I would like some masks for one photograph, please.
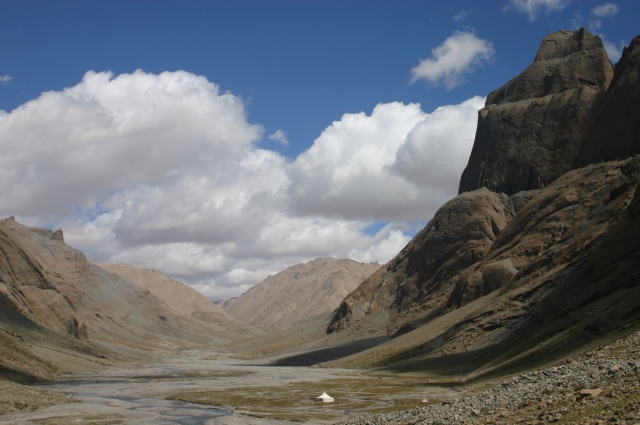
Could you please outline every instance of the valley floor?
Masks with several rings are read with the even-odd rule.
[[[557,366],[498,380],[461,386],[450,383],[446,385],[418,375],[393,375],[350,370],[297,367],[265,366],[250,361],[233,359],[226,353],[199,351],[185,351],[178,356],[159,363],[123,369],[112,369],[62,378],[47,387],[57,390],[40,399],[30,392],[33,388],[0,383],[0,406],[6,406],[9,393],[24,401],[21,409],[36,409],[38,400],[45,404],[37,411],[0,414],[0,424],[62,424],[66,423],[236,425],[258,424],[271,425],[299,422],[321,424],[340,421],[344,424],[533,424],[552,423],[601,424],[605,423],[640,424],[640,332],[609,345],[596,349]],[[325,405],[312,399],[324,391],[335,397],[335,403]],[[77,399],[82,403],[48,405]]]
[[[58,378],[55,382],[35,387],[0,382],[0,411],[22,410],[0,415],[0,424],[24,425],[29,424],[149,424],[230,425],[259,424],[270,425],[288,423],[284,419],[313,423],[329,423],[348,418],[352,415],[401,409],[414,406],[424,394],[435,394],[450,400],[456,393],[444,387],[434,387],[430,390],[418,389],[415,380],[387,383],[387,378],[366,376],[362,371],[320,368],[273,366],[262,365],[255,361],[232,359],[228,353],[191,350],[154,364],[134,365],[129,369],[116,368]],[[313,400],[325,390],[336,397],[336,403],[327,406]],[[389,390],[406,403],[388,402],[382,394]]]

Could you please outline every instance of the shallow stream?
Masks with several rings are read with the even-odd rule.
[[[127,395],[127,391],[121,389],[123,381],[75,381],[69,380],[46,385],[46,388],[64,392],[88,405],[98,405],[113,413],[106,412],[101,414],[106,421],[111,414],[116,424],[121,415],[124,424],[128,419],[136,419],[136,423],[147,422],[160,425],[170,424],[189,425],[205,425],[212,419],[231,414],[231,410],[161,398],[140,397]],[[114,392],[108,390],[111,385]]]

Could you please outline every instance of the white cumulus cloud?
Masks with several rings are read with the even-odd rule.
[[[289,144],[288,135],[286,131],[279,129],[278,130],[268,136],[268,139],[279,143],[284,146],[288,146]]]
[[[592,15],[599,18],[612,16],[618,13],[619,11],[617,4],[613,3],[605,3],[605,4],[592,8],[591,11]]]
[[[432,50],[430,58],[421,60],[419,64],[411,70],[411,83],[420,79],[424,79],[436,84],[444,84],[446,88],[450,89],[463,83],[465,75],[474,71],[474,69],[484,63],[492,61],[494,54],[493,44],[486,40],[480,38],[471,32],[455,32],[440,45]]]
[[[8,113],[0,111],[0,149],[0,216],[14,215],[25,224],[64,228],[67,243],[86,252],[96,260],[109,263],[120,262],[155,269],[186,282],[207,295],[222,298],[235,296],[270,275],[294,264],[322,255],[385,263],[409,241],[408,226],[428,220],[440,205],[456,194],[459,176],[471,150],[478,112],[484,99],[476,98],[427,113],[415,104],[390,103],[377,105],[369,116],[365,113],[347,114],[324,130],[309,149],[291,161],[275,151],[258,148],[264,128],[248,122],[244,102],[203,77],[182,71],[153,74],[138,71],[117,76],[106,72],[88,72],[78,84],[62,91],[47,92]]]
[[[507,9],[513,7],[519,12],[528,16],[528,18],[532,21],[536,20],[541,12],[549,13],[555,11],[560,11],[567,7],[571,2],[573,0],[509,0],[508,4],[506,7]]]
[[[466,164],[473,142],[477,121],[477,112],[484,106],[484,98],[476,97],[460,104],[444,106],[430,114],[423,112],[417,104],[390,103],[377,105],[371,114],[346,114],[323,132],[310,149],[298,157],[293,165],[292,184],[290,188],[294,210],[303,213],[319,213],[326,216],[349,218],[364,217],[376,220],[402,220],[413,221],[431,217],[437,208],[456,194],[460,175]]]
[[[433,196],[441,192],[439,199],[448,198],[457,191],[460,176],[467,163],[477,124],[476,120],[478,110],[484,106],[485,98],[477,96],[457,105],[448,105],[440,107],[426,117],[412,129],[396,153],[396,159],[391,168],[394,173],[402,176],[407,182],[411,182],[422,189],[425,195]]]

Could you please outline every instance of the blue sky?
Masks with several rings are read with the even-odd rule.
[[[640,8],[635,1],[546,0],[456,1],[301,0],[295,1],[60,1],[0,0],[0,111],[0,142],[5,153],[0,178],[1,213],[32,225],[63,227],[67,242],[103,262],[123,262],[154,268],[186,282],[212,297],[234,296],[284,267],[319,256],[351,257],[360,261],[388,261],[447,199],[453,198],[474,137],[476,114],[488,94],[529,66],[543,37],[552,31],[585,27],[602,37],[614,64],[625,44],[640,33],[636,23]]]

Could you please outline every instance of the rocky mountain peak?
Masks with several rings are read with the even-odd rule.
[[[576,31],[563,30],[552,33],[544,37],[534,60],[534,63],[566,58],[574,54],[585,54],[582,52],[600,52],[602,45],[601,40],[596,36],[588,32],[584,27]]]
[[[584,29],[576,31],[561,31],[553,33],[544,38],[533,63],[518,76],[488,95],[485,108],[480,111],[477,132],[469,162],[462,175],[459,188],[460,193],[486,187],[490,190],[510,195],[523,190],[543,188],[572,168],[589,128],[602,104],[613,75],[613,68],[601,39]]]
[[[64,242],[64,237],[63,230],[61,229],[57,229],[56,232],[55,230],[51,236],[51,240],[61,241]]]

